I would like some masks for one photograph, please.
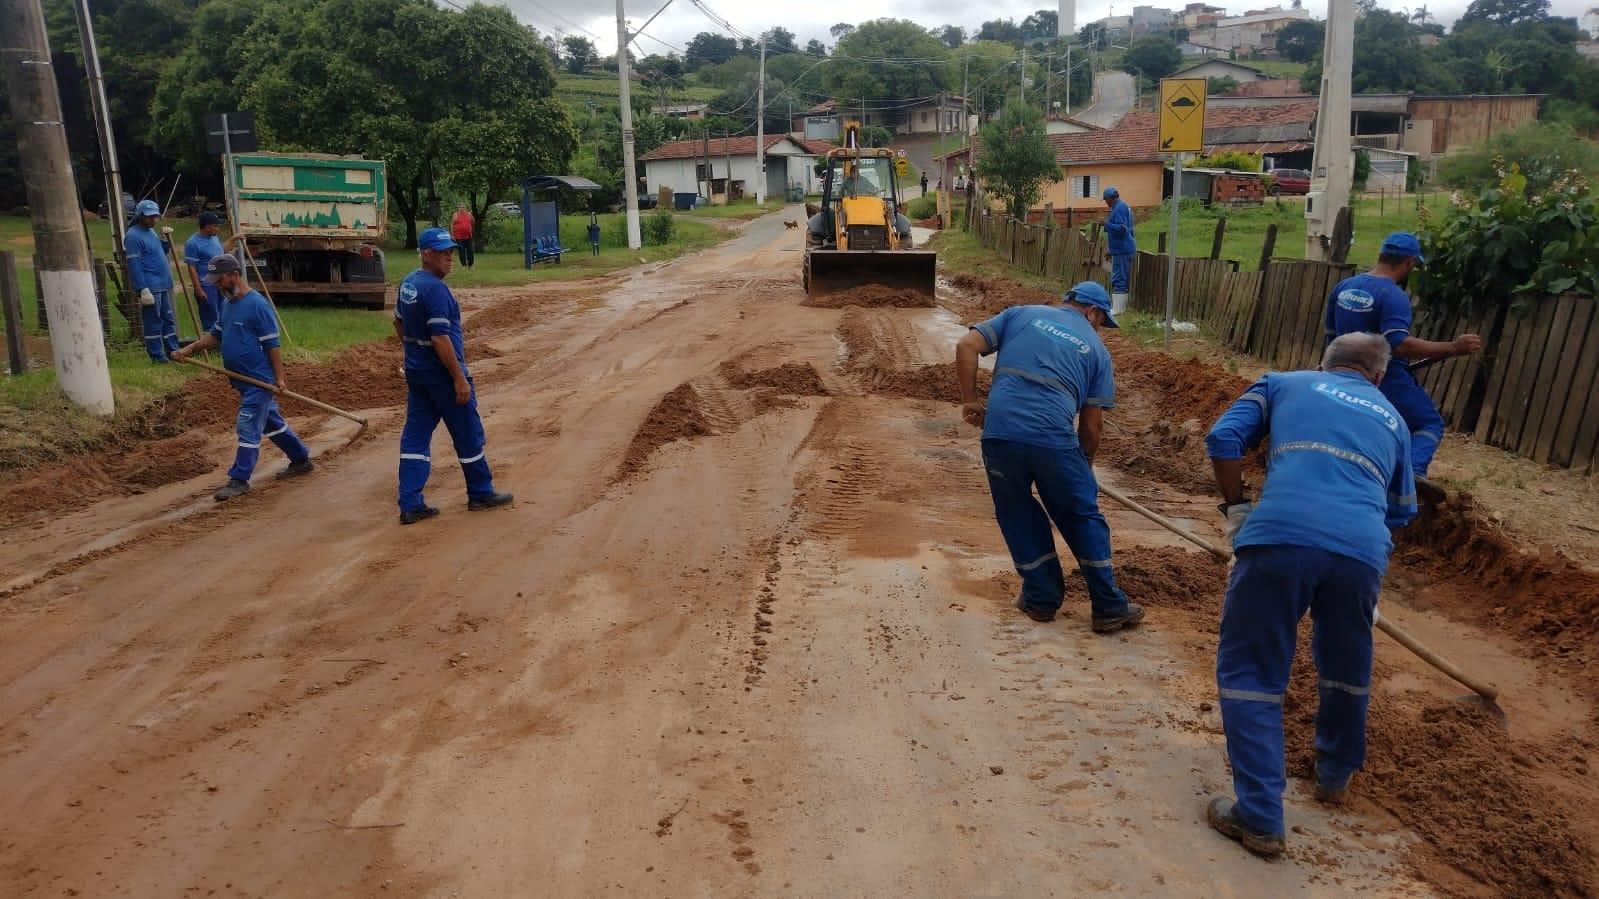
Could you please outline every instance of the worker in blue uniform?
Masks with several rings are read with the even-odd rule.
[[[1216,669],[1221,713],[1236,799],[1213,798],[1206,812],[1210,825],[1256,854],[1273,858],[1284,851],[1283,791],[1286,784],[1282,714],[1300,618],[1308,611],[1314,621],[1311,649],[1319,680],[1316,732],[1315,796],[1323,802],[1341,803],[1351,777],[1363,764],[1378,593],[1392,546],[1390,529],[1404,526],[1417,512],[1407,426],[1379,387],[1390,360],[1389,344],[1379,335],[1354,333],[1338,337],[1327,346],[1320,370],[1269,374],[1251,386],[1215,423],[1206,438],[1236,559],[1222,608]],[[1257,503],[1245,497],[1242,471],[1244,454],[1269,436],[1267,479]]]
[[[1112,566],[1109,526],[1099,509],[1092,460],[1100,442],[1104,409],[1114,406],[1114,383],[1111,359],[1096,329],[1117,326],[1104,287],[1084,281],[1065,294],[1062,305],[1016,305],[973,327],[957,344],[956,365],[965,422],[982,428],[982,451],[998,524],[1023,585],[1015,606],[1034,621],[1052,621],[1064,601],[1065,581],[1050,522],[1060,529],[1088,585],[1094,632],[1109,633],[1139,623],[1145,612],[1118,588]],[[998,352],[992,385],[986,403],[978,397],[976,375],[979,356]]]
[[[1409,232],[1395,232],[1384,239],[1375,269],[1343,280],[1332,289],[1325,313],[1325,329],[1329,340],[1340,335],[1358,332],[1380,334],[1388,341],[1393,355],[1380,389],[1405,422],[1411,435],[1411,462],[1415,477],[1423,480],[1443,436],[1445,422],[1433,402],[1410,371],[1411,363],[1471,354],[1482,349],[1481,337],[1468,333],[1446,342],[1424,340],[1411,335],[1412,317],[1410,298],[1404,288],[1411,273],[1425,262],[1418,239]]]
[[[124,242],[125,257],[132,290],[137,294],[140,305],[144,346],[153,363],[166,363],[170,354],[180,347],[172,297],[173,279],[167,256],[168,246],[154,229],[161,214],[159,206],[153,200],[142,200],[135,207],[135,221],[127,231]]]
[[[475,391],[465,359],[460,307],[444,280],[453,269],[455,242],[443,228],[428,228],[417,238],[422,266],[400,282],[393,325],[404,346],[404,368],[408,391],[406,420],[402,431],[398,477],[398,500],[401,525],[408,525],[440,514],[438,508],[427,505],[422,494],[431,472],[431,440],[441,419],[449,432],[466,481],[469,510],[476,511],[505,506],[513,501],[512,494],[495,491],[486,457],[484,428],[477,410]]]
[[[1109,210],[1105,223],[1105,230],[1107,237],[1107,251],[1112,267],[1110,286],[1112,314],[1119,314],[1127,309],[1133,259],[1136,252],[1133,214],[1128,204],[1120,199],[1118,189],[1111,185],[1103,191],[1103,198]]]
[[[289,463],[276,477],[286,479],[310,473],[313,469],[309,449],[284,420],[276,400],[276,393],[286,389],[277,318],[269,302],[245,283],[238,259],[220,253],[208,261],[205,282],[215,286],[225,301],[216,321],[205,335],[185,348],[172,351],[171,358],[182,362],[189,354],[220,346],[224,366],[230,371],[276,385],[276,391],[236,380],[230,381],[240,396],[240,408],[236,420],[237,450],[227,483],[212,495],[219,503],[249,492],[251,477],[259,458],[262,438],[269,438],[288,457]]]
[[[206,283],[204,277],[211,259],[225,253],[225,245],[218,237],[222,222],[221,216],[212,211],[202,211],[198,217],[198,230],[185,241],[183,255],[185,267],[198,308],[202,332],[209,333],[216,322],[222,301],[219,291],[215,285]],[[229,238],[226,248],[231,248],[237,238]]]

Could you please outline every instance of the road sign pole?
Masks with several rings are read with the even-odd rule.
[[[1207,85],[1205,79],[1171,79],[1161,79],[1159,87],[1159,114],[1158,147],[1160,152],[1172,154],[1174,162],[1170,206],[1166,294],[1166,311],[1164,323],[1164,346],[1170,348],[1175,310],[1176,277],[1179,237],[1179,212],[1182,195],[1183,153],[1203,151]]]
[[[1170,216],[1166,281],[1166,299],[1164,329],[1164,347],[1169,349],[1171,344],[1175,306],[1176,281],[1179,235],[1179,214],[1181,195],[1183,157],[1181,153],[1176,153],[1175,159],[1172,194],[1170,202]]]

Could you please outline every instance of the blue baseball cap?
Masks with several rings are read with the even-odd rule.
[[[161,211],[159,206],[155,201],[146,199],[139,202],[134,210],[137,217],[152,216],[161,216]]]
[[[200,212],[198,219],[198,224],[201,228],[211,225],[217,225],[222,223],[223,219],[218,213],[209,210]]]
[[[1405,257],[1414,257],[1423,265],[1426,261],[1424,257],[1419,239],[1411,232],[1394,232],[1386,237],[1380,249],[1380,255],[1389,255]]]
[[[418,236],[418,246],[420,250],[438,251],[455,249],[458,245],[444,228],[433,227],[425,230]]]
[[[1066,292],[1063,299],[1099,308],[1103,311],[1107,326],[1113,328],[1119,328],[1119,324],[1113,319],[1111,300],[1109,295],[1103,286],[1093,281],[1085,281],[1078,284]]]
[[[1119,193],[1116,187],[1110,186],[1103,191],[1103,199],[1119,198]]]

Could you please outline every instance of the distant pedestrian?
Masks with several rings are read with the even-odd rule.
[[[1284,851],[1285,832],[1282,799],[1285,783],[1283,711],[1300,620],[1308,611],[1313,621],[1311,650],[1319,681],[1315,728],[1315,798],[1333,804],[1343,801],[1351,775],[1363,765],[1373,657],[1372,633],[1381,583],[1392,547],[1391,529],[1402,527],[1418,513],[1410,457],[1411,433],[1377,385],[1384,380],[1391,351],[1380,335],[1352,332],[1327,345],[1320,370],[1266,374],[1218,419],[1206,438],[1236,558],[1221,614],[1216,670],[1220,709],[1236,799],[1214,798],[1206,811],[1209,825],[1259,856],[1276,857]],[[1242,458],[1265,439],[1270,461],[1259,501],[1251,504],[1244,492]]]
[[[458,204],[451,221],[451,236],[459,248],[460,263],[466,268],[472,268],[475,262],[475,219],[465,204]]]
[[[170,354],[179,361],[196,352],[220,346],[224,366],[230,371],[276,385],[278,393],[286,388],[280,345],[278,321],[268,300],[245,284],[238,259],[220,253],[209,260],[204,282],[217,288],[224,301],[216,321],[199,340]],[[248,492],[263,437],[269,438],[289,458],[289,465],[276,476],[281,479],[307,474],[314,469],[309,450],[283,418],[274,391],[235,380],[230,382],[240,396],[240,408],[236,419],[237,449],[227,484],[215,492],[214,499],[220,503]]]
[[[921,192],[923,196],[927,195],[929,182],[926,173],[922,172],[919,180]]]
[[[597,221],[597,215],[592,213],[587,228],[587,234],[588,240],[591,246],[591,255],[598,256],[600,252],[601,229]]]
[[[444,280],[452,271],[456,244],[443,229],[429,228],[418,237],[421,267],[405,277],[399,288],[394,318],[395,331],[403,343],[405,376],[408,390],[406,417],[401,435],[398,477],[398,500],[401,525],[408,525],[440,514],[438,509],[427,505],[422,494],[431,473],[431,438],[441,419],[449,432],[466,481],[470,511],[501,507],[513,501],[512,494],[495,491],[486,455],[484,429],[478,412],[474,386],[465,359],[460,307]]]
[[[184,247],[184,261],[199,311],[202,334],[209,333],[216,322],[223,302],[219,289],[213,284],[206,282],[204,277],[211,259],[222,254],[236,243],[236,238],[232,237],[225,243],[218,238],[222,222],[221,216],[214,212],[204,211],[198,216],[198,230],[186,240]]]
[[[1105,222],[1105,230],[1107,237],[1107,252],[1113,265],[1110,283],[1113,311],[1118,314],[1127,308],[1130,288],[1130,278],[1133,260],[1136,251],[1133,214],[1128,204],[1121,200],[1117,188],[1110,186],[1103,191],[1103,199],[1110,211]]]
[[[136,206],[134,224],[127,231],[124,243],[124,250],[132,289],[137,293],[140,305],[144,346],[153,363],[166,363],[170,355],[180,347],[175,311],[172,300],[173,278],[167,255],[169,246],[155,230],[156,221],[161,217],[161,209],[153,200],[142,200]]]
[[[1104,409],[1115,404],[1112,360],[1096,329],[1119,327],[1110,313],[1109,297],[1100,285],[1084,281],[1066,293],[1062,305],[1012,305],[990,320],[976,324],[957,344],[956,369],[966,423],[982,427],[982,452],[998,524],[1023,585],[1015,606],[1034,621],[1051,622],[1063,603],[1066,585],[1051,526],[1052,520],[1072,552],[1088,588],[1094,633],[1109,633],[1140,623],[1145,612],[1117,587],[1112,566],[1109,527],[1099,508],[1092,460],[1100,442]],[[978,355],[999,354],[988,402],[978,400],[976,378]]]

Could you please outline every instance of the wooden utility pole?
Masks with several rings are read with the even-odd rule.
[[[16,123],[20,166],[31,214],[41,294],[47,312],[57,383],[70,400],[95,414],[112,415],[114,402],[84,227],[70,159],[55,73],[52,65],[40,0],[0,0],[0,63],[12,115]],[[112,201],[120,214],[119,196]]]

